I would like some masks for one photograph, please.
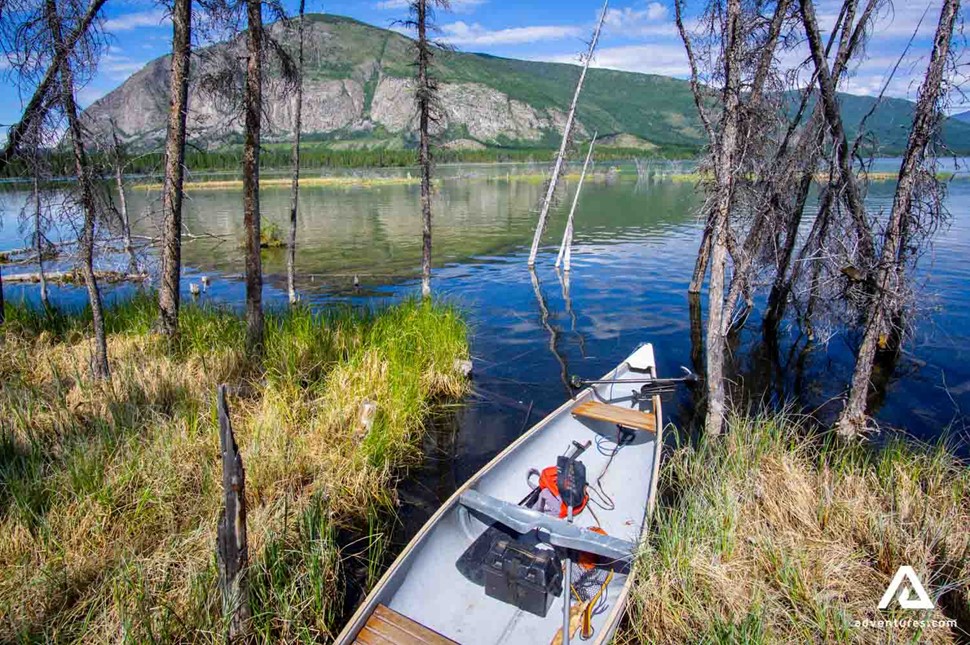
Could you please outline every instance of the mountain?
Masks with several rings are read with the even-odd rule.
[[[416,122],[411,94],[413,69],[410,40],[398,33],[339,16],[314,14],[307,16],[304,127],[306,141],[326,141],[331,147],[404,147],[413,145]],[[578,76],[578,68],[573,65],[517,60],[479,54],[442,50],[435,53],[436,72],[441,83],[442,115],[438,130],[449,147],[556,147]],[[662,76],[591,68],[578,107],[578,134],[581,139],[596,131],[616,145],[646,149],[694,149],[703,144],[705,135],[698,121],[687,81]],[[85,112],[86,123],[96,131],[105,131],[113,122],[126,140],[143,149],[157,147],[164,137],[168,104],[168,56],[153,60],[114,91],[95,102]],[[230,99],[204,91],[201,80],[223,61],[243,54],[244,42],[242,35],[212,46],[194,58],[188,120],[191,138],[198,146],[217,147],[241,141],[242,121],[238,108]],[[878,106],[868,122],[885,154],[903,149],[914,104],[891,98]],[[271,68],[265,97],[266,141],[287,141],[292,130],[295,96],[278,82],[278,73]],[[869,111],[874,98],[842,95],[848,128]],[[970,125],[950,119],[944,135],[952,148],[970,150]],[[278,40],[285,42],[288,36],[279,24],[271,26]]]
[[[958,121],[970,123],[970,110],[956,114],[952,115],[949,117]]]

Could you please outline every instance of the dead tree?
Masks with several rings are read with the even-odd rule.
[[[876,272],[875,290],[868,308],[863,338],[857,357],[848,399],[837,423],[838,432],[845,435],[853,435],[863,430],[866,423],[866,407],[873,367],[880,345],[888,345],[891,352],[898,349],[901,321],[905,307],[905,288],[907,264],[911,254],[911,239],[920,225],[914,198],[922,183],[936,184],[935,167],[924,168],[927,149],[938,134],[942,120],[940,105],[943,89],[944,75],[960,4],[959,0],[944,0],[927,71],[919,91],[913,122],[900,170],[892,208],[883,236],[881,253]],[[931,219],[938,219],[939,213],[931,213]]]
[[[283,21],[287,19],[280,0],[207,0],[205,4],[207,12],[221,29],[237,30],[241,21],[245,19],[246,29],[244,38],[246,55],[242,57],[227,55],[214,62],[199,81],[203,91],[233,102],[233,108],[241,109],[244,126],[244,138],[242,154],[243,209],[246,300],[246,351],[251,358],[259,358],[264,348],[264,317],[262,303],[262,289],[260,179],[261,118],[263,113],[264,61],[271,53],[279,66],[266,77],[271,80],[280,79],[284,85],[279,89],[285,92],[295,85],[297,72],[292,60],[282,45],[273,38],[271,31],[264,26],[263,15],[265,9],[272,18]],[[245,78],[241,90],[237,81],[240,77]],[[241,61],[245,61],[245,71],[240,69]],[[241,106],[235,102],[241,94]]]
[[[219,574],[219,583],[223,604],[223,614],[228,624],[227,637],[229,642],[243,641],[247,634],[250,615],[247,574],[248,558],[248,545],[245,488],[245,472],[242,459],[233,432],[226,397],[226,384],[217,387],[217,410],[222,461],[222,474],[224,505],[218,522],[217,535],[217,558]]]
[[[682,0],[675,0],[675,21],[679,34],[684,45],[690,69],[690,85],[697,113],[708,137],[708,144],[712,149],[716,142],[716,136],[708,112],[707,98],[708,88],[701,83],[698,63],[691,40],[683,21]],[[688,289],[688,294],[699,294],[709,265],[713,227],[713,211],[708,211],[705,217],[705,224],[692,277]]]
[[[39,129],[56,97],[60,93],[59,88],[62,64],[68,63],[78,44],[84,42],[107,0],[92,0],[75,27],[61,41],[60,47],[52,55],[50,63],[43,76],[36,86],[30,99],[25,107],[20,120],[9,128],[6,141],[0,156],[0,171],[4,170],[8,164],[19,152],[24,139],[32,132]],[[11,7],[13,3],[5,2],[2,6],[3,12],[8,14],[2,17],[20,22],[24,19]]]
[[[692,69],[691,85],[699,115],[711,139],[708,162],[712,176],[704,209],[709,243],[701,243],[698,262],[707,265],[706,254],[710,256],[709,300],[706,333],[706,366],[707,404],[706,431],[714,435],[719,434],[723,428],[727,409],[724,370],[726,347],[726,336],[723,318],[727,263],[732,240],[731,219],[736,187],[742,174],[738,167],[740,160],[742,112],[742,67],[745,56],[745,30],[743,25],[741,0],[728,0],[724,12],[713,6],[708,10],[711,22],[709,30],[714,36],[714,45],[709,49],[707,59],[714,78],[720,79],[720,114],[716,129],[708,117],[709,89],[699,81],[698,65],[691,39],[683,25],[680,6],[676,7],[678,25]]]
[[[802,90],[800,106],[776,155],[775,167],[782,168],[770,189],[773,193],[767,200],[783,224],[781,251],[776,255],[774,265],[775,274],[765,310],[764,321],[765,334],[775,334],[779,324],[785,313],[793,284],[797,279],[789,272],[797,272],[792,263],[808,198],[822,154],[827,133],[821,104],[817,104],[800,134],[796,136],[796,130],[801,124],[801,117],[814,87],[814,81]],[[826,58],[838,34],[839,43],[832,69],[833,83],[837,86],[853,55],[863,46],[878,0],[868,0],[857,23],[854,18],[858,0],[845,0],[826,50]],[[817,240],[812,234],[809,240]],[[822,226],[825,221],[816,221]]]
[[[261,231],[259,189],[259,167],[262,103],[262,69],[263,45],[262,2],[258,0],[246,0],[248,29],[246,35],[247,63],[244,99],[245,129],[242,166],[243,170],[244,225],[246,237],[245,265],[247,341],[247,351],[251,356],[261,354],[263,347],[264,323],[262,301]]]
[[[715,191],[713,200],[714,216],[712,234],[707,335],[707,374],[708,406],[705,427],[707,432],[715,435],[721,433],[726,417],[726,385],[723,372],[725,359],[726,341],[723,322],[725,276],[728,252],[729,221],[736,178],[734,167],[737,155],[741,102],[741,57],[742,49],[741,0],[728,0],[724,21],[725,32],[723,107],[714,167]]]
[[[587,156],[586,156],[568,217],[567,222],[559,252],[554,266],[558,269],[561,263],[565,271],[571,271],[571,249],[573,237],[574,223],[574,217],[587,171],[592,155],[595,143],[598,133],[594,133],[589,145]]]
[[[114,168],[115,179],[119,202],[118,209],[119,222],[121,230],[123,247],[128,260],[127,273],[139,273],[138,261],[133,247],[126,191],[124,180],[124,174],[127,161],[127,152],[118,135],[117,125],[112,121],[110,125],[111,129],[112,147],[110,155]]]
[[[294,126],[294,134],[292,152],[292,175],[289,232],[287,250],[287,282],[290,304],[297,302],[297,296],[295,284],[295,275],[297,220],[300,176],[300,144],[302,124],[302,112],[304,77],[305,0],[300,0],[299,9],[298,42],[298,72]]]
[[[416,75],[415,98],[418,118],[419,142],[418,154],[421,171],[422,247],[422,298],[429,298],[431,294],[432,218],[432,183],[433,159],[430,128],[439,120],[440,110],[437,80],[433,72],[434,45],[429,36],[429,32],[434,30],[433,13],[435,7],[449,8],[449,0],[410,0],[409,5],[411,17],[404,22],[405,27],[416,29],[417,37],[414,42]]]
[[[600,33],[607,14],[608,0],[606,0],[583,62],[583,66],[579,77],[564,127],[562,141],[553,165],[545,195],[540,205],[539,216],[530,251],[528,262],[529,268],[534,267],[537,254],[548,216],[549,211],[553,201],[560,176],[562,172],[574,125],[577,106],[589,65],[593,57]]]
[[[186,119],[188,108],[188,88],[190,65],[192,8],[192,0],[175,0],[172,12],[173,33],[172,58],[169,83],[171,93],[166,144],[165,169],[162,200],[163,218],[162,261],[159,292],[159,325],[162,332],[170,337],[176,336],[178,328],[178,317],[180,301],[182,207],[186,132]]]
[[[863,201],[863,195],[852,167],[851,151],[842,121],[835,85],[824,53],[816,19],[812,0],[801,0],[801,12],[809,47],[814,62],[823,115],[833,138],[835,146],[834,155],[838,165],[840,186],[844,190],[847,206],[856,230],[860,260],[867,268],[874,258],[874,251],[872,247],[871,228]]]
[[[83,220],[79,250],[81,269],[86,284],[94,331],[94,354],[92,358],[92,375],[97,380],[110,380],[103,312],[102,299],[93,265],[95,230],[97,215],[92,173],[83,139],[83,132],[76,103],[71,56],[67,48],[67,41],[63,38],[61,20],[55,0],[45,0],[45,16],[51,39],[54,60],[60,60],[60,103],[68,123],[68,133],[72,149]]]
[[[39,184],[39,179],[35,173],[33,180],[33,201],[34,245],[37,258],[41,302],[46,311],[50,306],[49,297],[46,276],[44,266],[45,240],[43,232],[42,219],[42,207],[41,194]]]

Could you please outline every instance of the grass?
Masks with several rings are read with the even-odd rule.
[[[366,555],[380,557],[386,518],[396,503],[394,483],[406,467],[419,459],[423,422],[437,401],[461,396],[467,386],[454,361],[468,357],[465,327],[453,308],[413,301],[375,311],[340,309],[320,314],[301,308],[268,314],[263,365],[252,365],[243,355],[245,323],[232,311],[195,305],[182,306],[179,341],[171,344],[151,332],[157,310],[149,295],[107,309],[112,384],[101,387],[88,379],[88,313],[40,312],[8,302],[0,371],[0,641],[218,641],[223,635],[214,553],[215,525],[221,506],[221,474],[213,388],[220,382],[243,386],[230,400],[234,427],[247,472],[252,628],[258,640],[269,642],[332,639],[343,616],[344,591],[353,563],[346,536],[374,545]],[[377,405],[369,432],[360,427],[361,404],[366,400]]]
[[[849,642],[858,643],[909,642],[960,642],[957,627],[861,627],[856,621],[898,619],[957,620],[964,630],[970,623],[970,470],[943,447],[916,447],[895,439],[880,450],[837,442],[830,434],[809,432],[792,416],[733,418],[727,435],[676,448],[662,469],[660,498],[651,535],[637,562],[638,576],[621,642],[696,643]],[[899,566],[912,565],[937,605],[933,611],[877,610],[877,605]]]
[[[367,188],[394,185],[418,184],[421,179],[408,176],[402,177],[360,177],[332,176],[330,177],[301,177],[300,186],[307,187],[358,188]],[[187,190],[213,190],[242,189],[242,179],[224,180],[207,180],[187,182],[183,186]],[[278,188],[291,186],[291,178],[265,178],[260,181],[260,188]],[[154,191],[163,188],[161,183],[139,183],[133,188],[148,191]]]

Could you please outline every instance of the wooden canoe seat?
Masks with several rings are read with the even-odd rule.
[[[427,627],[379,603],[357,636],[354,643],[364,645],[459,645],[454,641],[450,640]]]
[[[636,409],[626,408],[592,400],[588,400],[573,408],[572,413],[575,416],[613,423],[626,428],[636,429],[656,433],[656,416],[652,413],[644,412]]]

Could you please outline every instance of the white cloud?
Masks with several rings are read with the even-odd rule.
[[[135,60],[123,55],[108,53],[102,57],[99,63],[99,69],[109,78],[116,81],[125,80],[130,76],[144,67],[147,61],[141,61]]]
[[[649,44],[598,48],[590,67],[683,77],[688,74],[689,70],[683,46],[678,43],[651,43]],[[542,59],[552,62],[577,63],[577,56],[571,54],[546,57]]]
[[[671,12],[666,5],[660,2],[653,1],[635,6],[609,9],[604,22],[604,28],[607,33],[629,37],[672,36],[677,36],[673,21],[668,21]]]
[[[462,21],[452,23],[441,26],[442,35],[441,40],[456,45],[472,45],[479,46],[530,43],[540,41],[559,40],[583,35],[582,27],[561,25],[516,27],[494,30],[487,29],[478,23],[468,24]]]
[[[450,0],[449,5],[449,10],[456,13],[470,13],[477,7],[487,2],[489,0]],[[377,9],[384,10],[394,10],[407,9],[409,6],[409,0],[382,0],[375,5]]]
[[[161,10],[152,10],[148,11],[136,12],[120,15],[106,20],[104,26],[106,31],[110,33],[115,32],[128,31],[139,28],[146,27],[157,27],[170,22],[170,19],[166,12]]]

